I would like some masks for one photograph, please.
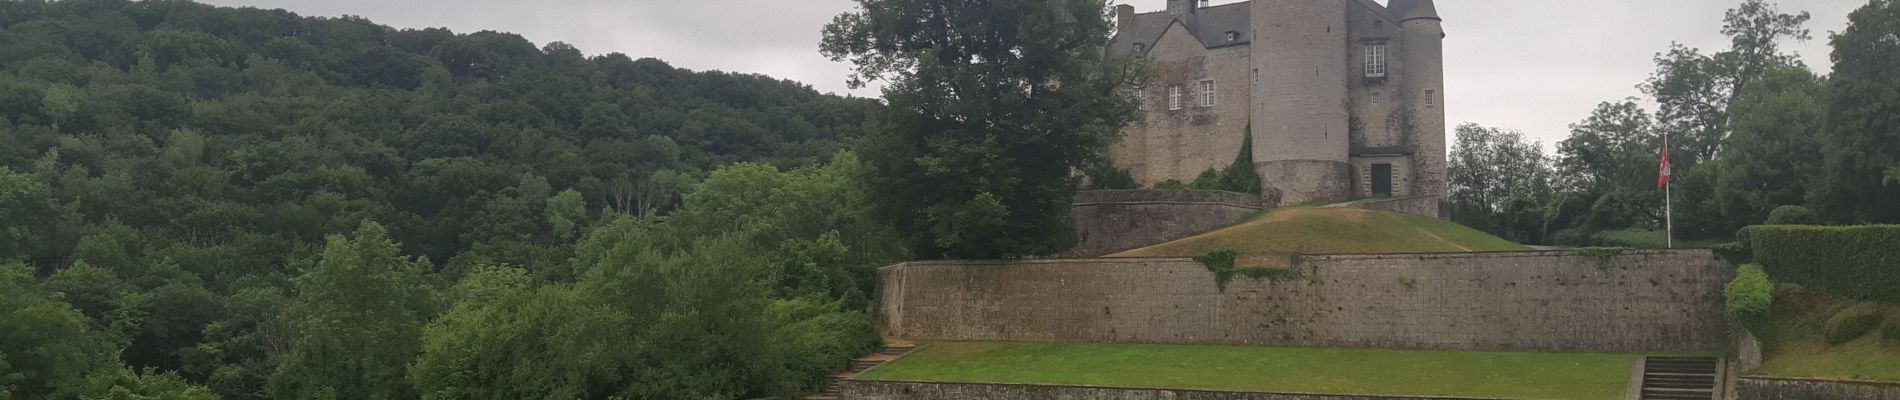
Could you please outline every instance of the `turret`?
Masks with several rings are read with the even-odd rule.
[[[1253,139],[1253,157],[1264,188],[1279,189],[1283,205],[1344,199],[1350,195],[1348,84],[1349,68],[1343,52],[1347,47],[1347,0],[1253,0],[1251,13],[1255,30],[1250,60],[1260,79],[1252,88],[1251,124]]]
[[[1414,187],[1417,195],[1446,196],[1446,177],[1443,173],[1446,166],[1446,133],[1443,40],[1445,36],[1441,21],[1432,0],[1411,0],[1411,7],[1401,15],[1405,46],[1401,49],[1409,76],[1404,79],[1404,85],[1411,109],[1415,131],[1412,136],[1418,174]]]

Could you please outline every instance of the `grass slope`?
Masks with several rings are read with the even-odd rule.
[[[1833,346],[1825,341],[1826,321],[1835,313],[1862,302],[1855,301],[1789,285],[1781,285],[1776,294],[1769,332],[1761,337],[1764,347],[1764,364],[1749,374],[1801,378],[1833,378],[1900,382],[1900,339],[1884,339],[1879,329],[1853,341]],[[1888,329],[1900,329],[1900,305],[1876,304],[1886,312]]]
[[[1124,344],[936,343],[858,376],[863,379],[958,382],[1014,383],[1338,394],[1444,396],[1570,400],[1622,400],[1636,355],[1616,354],[1467,352],[1360,349],[1330,349]]]
[[[1272,211],[1225,229],[1158,245],[1115,254],[1109,257],[1189,257],[1203,255],[1214,249],[1226,247],[1240,252],[1243,265],[1288,265],[1291,254],[1362,253],[1419,253],[1528,250],[1523,246],[1452,222],[1426,216],[1347,208],[1289,208]]]

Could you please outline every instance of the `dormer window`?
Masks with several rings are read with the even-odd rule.
[[[1364,67],[1364,73],[1366,78],[1385,78],[1387,74],[1387,49],[1386,44],[1382,43],[1366,44],[1364,50],[1365,54]]]
[[[1134,43],[1133,46],[1134,52],[1138,55],[1145,51],[1146,47],[1144,43]]]
[[[1235,31],[1229,31],[1225,33],[1227,42],[1232,42],[1237,41],[1239,37],[1239,33]]]

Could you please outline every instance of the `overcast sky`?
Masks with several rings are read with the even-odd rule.
[[[1723,12],[1741,0],[1439,0],[1438,5],[1446,31],[1447,110],[1451,124],[1469,122],[1519,129],[1548,144],[1568,135],[1567,125],[1582,119],[1599,102],[1640,95],[1635,87],[1653,71],[1653,55],[1675,41],[1704,49],[1724,48],[1726,41],[1719,33]],[[819,29],[835,15],[852,9],[852,0],[202,0],[217,5],[280,8],[311,16],[355,15],[400,28],[446,27],[462,33],[489,30],[517,33],[538,44],[556,41],[571,43],[588,54],[625,53],[636,58],[653,56],[683,68],[758,73],[804,82],[820,90],[876,97],[875,89],[848,90],[844,83],[849,67],[818,55]],[[1828,33],[1844,29],[1847,14],[1866,0],[1778,0],[1782,9],[1811,11],[1815,41],[1785,44],[1818,70],[1829,69]],[[1166,0],[1116,0],[1145,12],[1163,9]],[[1215,5],[1237,1],[1214,0]]]

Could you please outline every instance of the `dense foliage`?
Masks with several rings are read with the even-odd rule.
[[[1843,344],[1854,340],[1874,331],[1884,320],[1884,312],[1870,304],[1863,303],[1843,309],[1828,319],[1825,326],[1826,340],[1831,344]]]
[[[1752,332],[1760,333],[1764,331],[1768,316],[1773,304],[1774,285],[1760,266],[1746,265],[1739,269],[1736,278],[1726,285],[1723,291],[1726,303],[1726,309],[1731,318],[1740,322]]]
[[[1785,40],[1808,40],[1807,13],[1783,13],[1764,0],[1746,0],[1726,15],[1722,32],[1731,39],[1729,48],[1711,53],[1678,45],[1657,56],[1657,72],[1640,86],[1647,98],[1605,102],[1582,121],[1572,125],[1570,137],[1556,144],[1555,156],[1544,155],[1538,145],[1504,130],[1472,126],[1460,128],[1451,159],[1453,219],[1519,241],[1556,244],[1588,244],[1604,231],[1657,230],[1664,228],[1663,193],[1656,185],[1662,151],[1670,153],[1675,224],[1677,239],[1722,239],[1745,226],[1762,223],[1780,206],[1806,206],[1815,212],[1815,221],[1831,223],[1900,223],[1900,157],[1900,118],[1900,80],[1890,72],[1900,66],[1900,42],[1893,33],[1900,24],[1900,6],[1889,0],[1874,0],[1851,15],[1848,29],[1832,37],[1834,74],[1819,77],[1778,45]],[[1659,105],[1655,112],[1644,108],[1645,102]]]
[[[1071,247],[1076,239],[1068,220],[1068,209],[1079,180],[1075,172],[1098,165],[1121,128],[1136,118],[1138,110],[1133,92],[1145,75],[1130,59],[1108,56],[1104,50],[1113,27],[1105,0],[858,0],[859,9],[841,15],[825,28],[822,50],[828,57],[856,64],[855,82],[885,80],[884,98],[891,103],[877,119],[884,127],[867,140],[862,154],[876,169],[870,183],[885,196],[879,207],[908,238],[908,244],[924,258],[986,258],[1049,255]]]
[[[1900,229],[1899,225],[1832,227],[1810,226],[1756,226],[1747,228],[1742,236],[1746,239],[1754,260],[1776,281],[1795,283],[1863,300],[1900,302],[1900,267]]]
[[[494,398],[754,398],[803,392],[878,341],[867,318],[872,267],[907,255],[893,229],[872,217],[864,166],[849,152],[882,106],[875,101],[824,95],[800,84],[753,75],[688,71],[618,53],[591,57],[561,42],[538,46],[510,33],[391,29],[359,18],[305,18],[283,11],[219,8],[182,1],[0,1],[0,266],[0,398],[333,399]]]

